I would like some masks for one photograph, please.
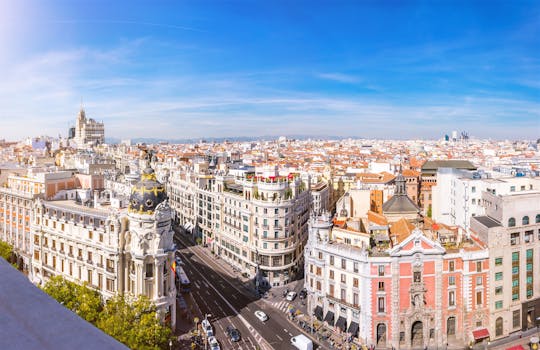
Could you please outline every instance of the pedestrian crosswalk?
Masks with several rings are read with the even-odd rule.
[[[272,302],[272,306],[280,311],[284,313],[287,313],[293,306],[287,301],[275,301],[277,302]]]

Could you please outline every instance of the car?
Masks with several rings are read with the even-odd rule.
[[[215,336],[212,336],[208,337],[208,344],[211,350],[219,350],[221,349],[219,344]]]
[[[227,326],[226,331],[229,337],[232,342],[238,342],[240,339],[240,333],[237,329],[232,326]]]
[[[268,320],[268,316],[263,311],[259,310],[258,310],[254,312],[254,313],[257,318],[263,322],[267,321]]]
[[[202,326],[205,333],[206,333],[207,337],[211,337],[214,336],[212,327],[210,323],[207,319],[203,319],[203,320],[201,323]]]
[[[286,297],[286,300],[291,301],[293,301],[296,297],[297,293],[293,291],[292,291],[288,293]]]

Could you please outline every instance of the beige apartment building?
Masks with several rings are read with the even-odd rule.
[[[216,254],[251,277],[262,287],[277,286],[285,284],[298,275],[303,265],[303,251],[307,236],[307,222],[309,217],[311,198],[309,186],[302,182],[299,176],[279,176],[276,168],[267,169],[262,176],[236,173],[236,175],[221,173],[211,174],[205,165],[196,164],[193,170],[173,173],[169,180],[169,192],[171,200],[171,206],[175,209],[178,222],[195,235],[201,238],[202,242],[209,245]]]
[[[530,329],[540,325],[540,245],[540,191],[524,186],[516,189],[513,183],[507,183],[514,188],[504,194],[498,194],[494,188],[488,188],[482,195],[482,201],[486,211],[486,215],[472,217],[470,223],[472,232],[477,234],[479,238],[488,244],[490,264],[489,287],[490,317],[492,330],[491,339],[504,337],[516,331]]]

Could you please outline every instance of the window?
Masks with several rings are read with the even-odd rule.
[[[346,260],[342,258],[341,261],[341,267],[342,269],[346,269]]]
[[[382,313],[385,312],[385,298],[383,297],[379,297],[378,300],[378,312]]]
[[[384,276],[385,270],[385,269],[384,265],[379,265],[378,268],[378,275],[380,276]]]
[[[502,257],[498,257],[496,258],[495,259],[495,266],[501,266],[503,262],[503,258]]]
[[[330,258],[330,266],[333,266],[334,264],[334,256],[331,255]]]
[[[477,276],[479,277],[476,277],[476,285],[482,285],[483,283],[483,278],[481,276]]]
[[[508,227],[515,227],[516,223],[515,222],[515,218],[511,217],[513,218],[509,218],[508,221]]]
[[[346,283],[346,275],[345,274],[341,274],[341,283]]]
[[[498,281],[502,280],[503,278],[503,274],[502,272],[499,272],[495,273],[495,280]]]
[[[452,261],[449,261],[449,271],[452,272],[455,270],[455,263],[452,259]]]
[[[533,241],[533,230],[527,230],[529,231],[525,231],[524,236],[524,241],[525,243],[529,243]]]
[[[341,289],[341,290],[340,294],[341,293],[340,297],[341,295],[341,300],[344,301],[346,301],[346,291],[345,289]]]
[[[512,314],[513,318],[512,316],[513,321],[512,324],[513,324],[513,328],[517,328],[520,327],[520,310],[518,309],[519,310],[514,310]]]
[[[93,271],[89,270],[87,272],[87,281],[89,285],[92,285],[92,272]]]
[[[496,301],[495,304],[495,309],[502,309],[503,305],[503,301],[499,300],[500,301]]]
[[[482,270],[482,263],[483,262],[480,261],[476,262],[476,270],[477,272],[481,272]]]
[[[511,245],[515,245],[520,244],[520,233],[518,232],[514,232],[516,233],[511,233],[511,237],[510,241]]]
[[[383,281],[379,281],[378,284],[378,291],[384,291],[385,289],[384,283]]]
[[[358,278],[353,278],[353,287],[358,288],[359,284],[359,282]]]
[[[334,272],[335,271],[331,270],[329,272],[329,279],[333,280],[334,278]]]
[[[540,223],[540,214],[537,214],[536,217],[535,221],[536,223]]]
[[[476,304],[478,305],[482,305],[482,293],[483,292],[479,291],[477,292],[476,293]]]
[[[451,286],[455,285],[455,276],[449,276],[448,279],[448,284]]]
[[[93,231],[88,231],[88,237],[90,240],[93,239]]]
[[[502,294],[503,290],[503,287],[501,286],[499,286],[495,288],[495,294],[498,295]]]
[[[356,274],[358,271],[358,262],[354,262],[353,265],[353,270]]]
[[[319,252],[318,255],[318,259],[322,260],[323,258],[323,256],[322,252]]]
[[[448,305],[451,306],[455,306],[455,291],[450,291],[448,295]]]
[[[471,187],[471,192],[474,193],[476,193],[476,187],[474,186]]]
[[[316,283],[316,289],[319,291],[321,291],[321,283],[322,282],[318,281]]]
[[[88,252],[88,261],[91,262],[92,262],[92,252]]]
[[[146,264],[146,278],[149,278],[154,277],[154,264]]]
[[[522,225],[529,225],[529,216],[524,216],[522,219]]]
[[[321,276],[321,267],[317,267],[316,270],[316,274],[317,276]]]
[[[109,291],[113,292],[114,290],[114,280],[109,278],[107,278],[106,281],[106,287],[107,291]]]
[[[516,191],[516,187],[514,186],[510,186],[510,192],[515,192]]]
[[[359,295],[357,293],[353,293],[353,304],[354,306],[358,306],[359,302]]]
[[[334,285],[329,285],[329,295],[333,297],[334,295]]]

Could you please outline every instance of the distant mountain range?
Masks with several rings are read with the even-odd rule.
[[[210,137],[202,138],[180,139],[143,138],[134,138],[130,139],[133,144],[141,143],[154,144],[161,142],[166,142],[172,144],[181,144],[198,143],[202,141],[209,143],[215,142],[220,143],[227,141],[236,142],[259,141],[267,141],[276,140],[281,136],[238,136],[236,137]],[[285,137],[289,140],[305,140],[309,139],[318,140],[339,140],[351,138],[355,139],[359,139],[362,137],[352,136],[332,136],[310,135],[286,135]],[[108,144],[115,144],[120,143],[122,139],[116,138],[106,138],[105,141]]]

